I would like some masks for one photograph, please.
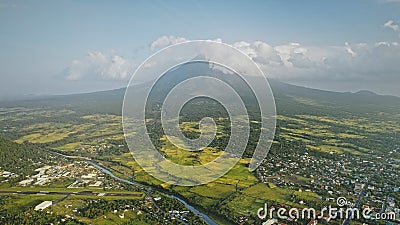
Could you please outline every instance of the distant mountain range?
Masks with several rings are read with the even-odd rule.
[[[327,91],[303,87],[280,82],[272,79],[268,79],[275,98],[278,114],[308,114],[313,113],[318,114],[337,115],[345,113],[367,114],[369,115],[383,112],[400,115],[400,97],[379,95],[373,92],[364,90],[355,93]],[[102,113],[121,114],[122,102],[126,88],[95,92],[91,93],[37,97],[29,100],[7,101],[0,102],[0,107],[13,107],[18,106],[25,107],[66,108],[91,113]],[[160,85],[155,87],[156,95],[165,95],[172,86],[190,77],[188,74],[193,74],[193,69],[200,69],[198,68],[189,68],[182,71],[176,70],[171,72],[173,79],[166,79]],[[145,83],[134,86],[139,90],[150,83]],[[231,75],[217,73],[217,76],[224,76],[229,80]],[[247,88],[242,84],[238,85],[239,92]],[[201,74],[210,75],[204,69],[200,68]],[[251,95],[250,91],[246,90],[244,96]],[[235,85],[239,82],[234,80],[230,82]],[[261,78],[252,77],[248,79],[259,79]]]

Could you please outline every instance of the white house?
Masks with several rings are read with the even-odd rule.
[[[39,210],[41,211],[46,208],[52,205],[52,201],[43,201],[43,202],[37,205],[34,209],[35,211],[39,211]]]

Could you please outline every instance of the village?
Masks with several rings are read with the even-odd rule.
[[[318,157],[307,152],[301,153],[293,151],[289,151],[269,158],[264,165],[260,167],[257,173],[259,178],[263,183],[272,184],[277,187],[298,191],[317,193],[315,201],[308,202],[300,201],[296,203],[310,207],[317,207],[317,202],[327,205],[336,205],[336,199],[344,196],[347,200],[346,205],[353,206],[358,197],[363,193],[363,198],[361,208],[367,208],[373,210],[372,217],[380,213],[395,214],[395,218],[400,222],[400,208],[399,204],[392,195],[400,193],[399,163],[391,158],[385,160],[380,157],[375,157],[368,158],[355,155],[330,153],[331,157]],[[268,221],[272,224],[279,223],[276,221]],[[315,221],[310,221],[311,225]]]

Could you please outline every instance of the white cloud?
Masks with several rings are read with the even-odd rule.
[[[251,57],[255,62],[263,64],[282,64],[282,62],[281,58],[276,50],[271,46],[266,43],[260,41],[252,42],[254,43],[249,43],[242,41],[241,42],[237,42],[232,45],[237,48]]]
[[[387,20],[389,21],[385,22],[383,26],[387,28],[389,28],[395,31],[399,31],[399,25],[395,24],[393,20]]]
[[[165,35],[161,37],[152,42],[150,46],[151,50],[154,50],[169,46],[170,45],[171,45],[187,41],[187,39],[182,37],[171,36],[167,36]]]
[[[367,44],[361,43],[351,44],[347,43],[339,46],[305,46],[299,43],[291,43],[275,46],[261,41],[249,42],[241,41],[231,44],[246,54],[254,60],[268,77],[290,82],[303,81],[345,81],[366,80],[400,82],[400,68],[397,63],[400,62],[400,44],[396,42],[381,42],[374,44]],[[128,80],[138,64],[138,63],[132,59],[125,58],[113,52],[108,54],[100,52],[89,52],[84,59],[73,61],[66,71],[65,78],[69,80],[94,79],[101,80]],[[166,36],[162,36],[152,43],[150,48],[154,49],[189,40],[182,37]],[[207,54],[221,55],[218,49],[213,52],[209,52],[210,48],[207,53],[203,53],[207,59]],[[145,67],[155,66],[145,64]],[[234,63],[235,58],[230,59]],[[221,41],[221,39],[217,39],[214,41]]]
[[[290,43],[283,45],[272,46],[267,43],[259,41],[249,43],[242,41],[231,44],[235,47],[239,49],[251,57],[259,66],[268,77],[290,82],[300,81],[316,81],[314,80],[330,81],[378,80],[383,81],[388,78],[400,81],[400,67],[397,65],[400,60],[400,45],[396,42],[381,42],[374,44],[357,43],[353,44],[346,43],[341,46],[305,46],[299,43]]]
[[[114,52],[107,54],[100,52],[97,51],[93,52],[88,52],[86,57],[81,60],[74,60],[71,64],[66,70],[65,78],[68,80],[94,79],[105,80],[125,80],[129,78],[133,71],[135,63],[123,57],[118,55]]]
[[[372,80],[390,78],[400,79],[396,77],[400,74],[400,67],[397,66],[400,59],[400,45],[396,42],[382,42],[374,44],[368,44],[360,43],[352,44],[346,43],[340,46],[305,46],[299,43],[290,43],[282,45],[273,46],[267,43],[261,41],[249,42],[241,41],[231,44],[235,47],[251,57],[259,66],[268,77],[288,81],[326,80],[343,81],[351,81],[359,79]],[[188,39],[182,37],[178,38],[170,36],[163,36],[152,43],[164,43],[163,48],[167,45],[177,43],[176,39],[188,41]],[[218,55],[218,52],[207,52],[206,54],[211,54]],[[395,26],[394,22],[387,25]],[[216,40],[221,41],[221,39]]]
[[[305,46],[298,44],[289,44],[272,47],[283,62],[281,64],[277,63],[275,57],[271,57],[271,54],[262,54],[257,56],[257,58],[264,58],[261,60],[257,60],[257,62],[266,74],[270,77],[287,81],[298,80],[339,80],[344,81],[348,80],[361,79],[367,80],[391,78],[395,77],[400,80],[400,67],[397,66],[400,59],[400,45],[396,42],[391,43],[385,42],[370,45],[360,43],[351,45],[347,43],[342,46],[327,46],[321,47],[309,46]]]

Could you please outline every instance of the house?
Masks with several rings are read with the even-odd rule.
[[[102,181],[97,181],[93,184],[89,184],[89,187],[99,187],[102,183]]]
[[[261,225],[272,225],[278,222],[277,221],[276,219],[270,219],[268,220]]]
[[[307,224],[310,225],[314,225],[318,224],[318,221],[317,220],[313,220],[313,219]]]
[[[39,211],[41,211],[46,208],[52,205],[52,201],[43,201],[43,202],[39,204],[36,206],[35,206],[34,210],[37,211],[41,210]]]
[[[24,186],[31,184],[34,180],[32,179],[25,179],[27,180],[23,180],[19,182],[19,185]]]

